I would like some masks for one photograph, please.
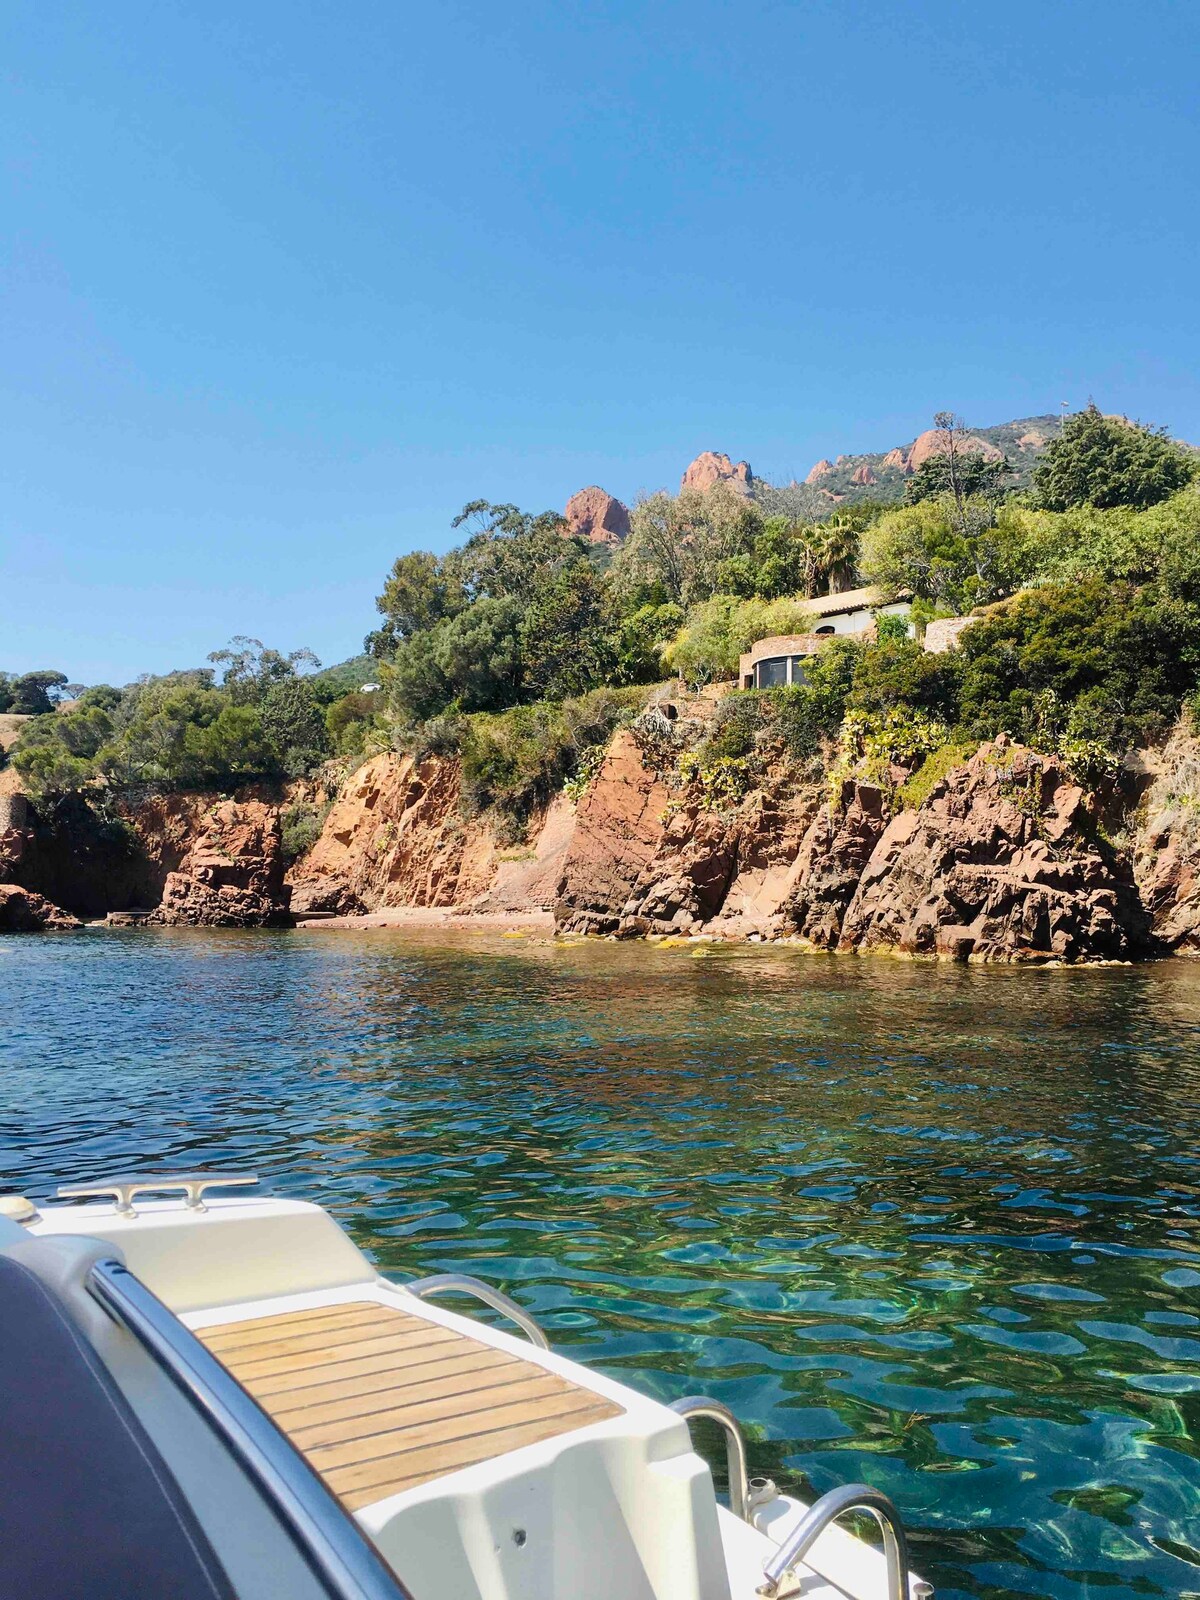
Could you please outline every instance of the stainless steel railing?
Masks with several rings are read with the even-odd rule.
[[[722,1429],[725,1441],[730,1505],[730,1510],[741,1519],[747,1520],[749,1491],[747,1455],[741,1427],[732,1411],[721,1402],[702,1396],[688,1396],[673,1402],[670,1408],[687,1419],[700,1418],[717,1422]]]
[[[113,1319],[133,1335],[165,1374],[223,1440],[291,1536],[296,1547],[331,1600],[412,1600],[407,1591],[358,1527],[295,1448],[225,1368],[178,1318],[120,1262],[105,1258],[90,1268],[87,1289]]]
[[[550,1349],[548,1339],[534,1318],[505,1293],[470,1275],[447,1273],[434,1275],[403,1283],[399,1286],[419,1298],[426,1299],[445,1293],[459,1293],[470,1296],[500,1312],[522,1329],[531,1342],[541,1348]]]
[[[57,1195],[61,1198],[113,1197],[116,1213],[129,1219],[136,1216],[132,1203],[133,1198],[141,1193],[184,1192],[186,1209],[204,1213],[203,1195],[208,1188],[249,1186],[258,1184],[257,1175],[247,1173],[193,1172],[178,1174],[148,1174],[116,1176],[79,1184],[59,1185]]]
[[[763,1564],[764,1581],[757,1592],[768,1600],[778,1600],[790,1591],[781,1589],[782,1583],[794,1566],[806,1556],[821,1533],[843,1516],[855,1511],[865,1511],[873,1516],[882,1533],[887,1576],[887,1600],[910,1600],[907,1541],[898,1511],[889,1498],[881,1492],[863,1484],[849,1484],[829,1491],[812,1505],[776,1552]],[[934,1591],[922,1582],[917,1588],[917,1594],[928,1596]]]

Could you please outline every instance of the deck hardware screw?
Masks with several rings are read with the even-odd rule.
[[[512,1532],[512,1539],[514,1544],[519,1548],[523,1547],[527,1541],[527,1534],[525,1529],[521,1528],[515,1528]]]

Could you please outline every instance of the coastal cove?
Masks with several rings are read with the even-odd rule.
[[[728,1403],[751,1430],[751,1468],[799,1491],[865,1478],[893,1495],[913,1533],[916,1563],[946,1597],[1186,1596],[1200,1593],[1200,968],[1188,962],[1071,970],[825,959],[782,947],[585,941],[412,929],[97,929],[0,940],[0,1184],[45,1200],[58,1183],[135,1167],[250,1167],[268,1190],[326,1204],[390,1275],[464,1269],[503,1286],[536,1314],[563,1352],[666,1399],[701,1389]]]

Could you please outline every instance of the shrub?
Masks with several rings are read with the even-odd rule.
[[[332,799],[320,807],[310,802],[297,802],[285,808],[281,815],[281,853],[285,863],[289,866],[310,850],[319,837],[325,821],[332,807]]]
[[[617,726],[629,718],[644,696],[644,690],[602,690],[559,704],[544,702],[466,719],[461,748],[463,805],[468,814],[493,813],[502,843],[514,843],[531,816],[578,771],[581,758],[591,749],[604,747]]]
[[[1003,506],[998,509],[985,498],[968,499],[960,509],[952,495],[944,495],[887,513],[864,532],[860,564],[867,579],[893,593],[906,590],[957,615],[1010,594],[1028,576],[1031,566],[1026,524],[1019,508]]]
[[[982,618],[961,636],[958,653],[961,664],[960,716],[965,731],[987,738],[1004,729],[1026,741],[1039,735],[1039,696],[1051,689],[1075,721],[1074,736],[1088,738],[1102,728],[1110,748],[1119,749],[1162,734],[1176,721],[1182,701],[1195,687],[1200,646],[1195,614],[1175,599],[1159,597],[1152,589],[1088,579],[1071,585],[1047,586],[1026,592]]]
[[[679,763],[679,775],[682,782],[696,791],[702,810],[723,811],[736,807],[750,789],[753,779],[752,763],[748,759],[729,756],[710,756],[705,752],[685,752]]]
[[[931,654],[913,640],[893,636],[865,646],[857,657],[847,704],[853,711],[879,716],[896,707],[918,708],[940,718],[954,719],[957,711],[959,664],[956,653]]]
[[[899,809],[914,810],[920,807],[946,775],[969,760],[978,747],[976,742],[958,742],[952,741],[930,751],[913,774],[902,785],[897,796]]]
[[[1093,402],[1085,410],[1065,419],[1061,435],[1051,441],[1033,475],[1034,490],[1041,505],[1056,512],[1087,504],[1101,509],[1122,506],[1143,508],[1165,500],[1185,486],[1196,475],[1196,463],[1160,430],[1101,414]]]

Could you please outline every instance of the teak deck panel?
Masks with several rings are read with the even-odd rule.
[[[351,1511],[462,1467],[621,1414],[618,1405],[531,1362],[450,1329],[370,1300],[275,1315],[195,1330],[198,1336],[268,1413]]]

